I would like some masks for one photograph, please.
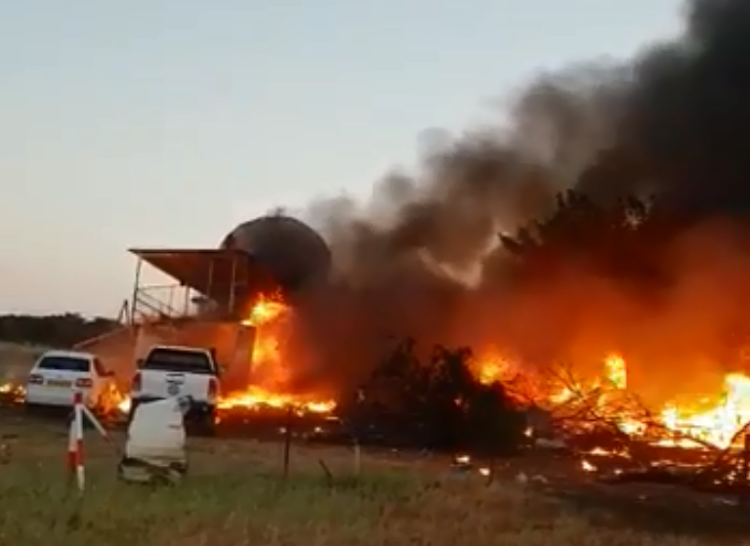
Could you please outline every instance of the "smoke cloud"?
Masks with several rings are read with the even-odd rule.
[[[335,265],[330,282],[308,294],[298,313],[303,336],[298,352],[302,367],[349,383],[360,380],[382,352],[389,336],[410,335],[427,347],[434,343],[471,345],[478,353],[497,346],[532,366],[563,359],[594,367],[608,351],[623,351],[633,364],[631,379],[656,399],[679,386],[682,392],[713,387],[723,371],[743,364],[726,349],[750,324],[750,261],[746,253],[744,217],[750,212],[750,4],[744,0],[695,0],[687,5],[684,31],[678,39],[653,46],[628,62],[611,66],[581,63],[555,74],[542,74],[525,89],[513,109],[510,126],[433,139],[417,174],[394,173],[377,183],[372,204],[363,207],[343,197],[314,203],[306,216],[330,244]],[[557,193],[573,187],[605,204],[627,195],[654,195],[654,205],[669,221],[669,234],[648,252],[664,280],[656,290],[645,290],[635,282],[602,273],[574,254],[560,256],[550,273],[523,278],[496,237],[554,213]]]

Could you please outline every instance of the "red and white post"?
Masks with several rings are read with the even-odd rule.
[[[84,455],[83,436],[83,422],[84,412],[83,395],[81,391],[74,391],[73,415],[71,421],[69,431],[68,456],[68,468],[71,478],[75,476],[76,481],[79,491],[83,493],[85,482]]]

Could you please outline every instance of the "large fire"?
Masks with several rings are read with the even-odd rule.
[[[632,404],[636,394],[629,391],[627,364],[622,356],[612,352],[604,358],[600,376],[589,380],[576,380],[571,375],[540,387],[541,381],[531,383],[534,391],[532,395],[538,402],[541,393],[547,407],[554,409],[581,402],[592,405],[592,411],[604,418],[608,418],[623,432],[633,437],[653,435],[655,426],[661,429],[656,435],[655,443],[665,446],[676,446],[688,448],[698,448],[705,446],[724,448],[730,447],[737,434],[750,419],[750,377],[739,373],[727,374],[723,380],[723,390],[713,396],[697,399],[691,404],[668,402],[655,412],[644,415],[644,407]],[[486,384],[509,378],[518,373],[510,361],[495,356],[477,360],[473,369],[479,380]]]
[[[291,408],[301,413],[329,413],[337,406],[333,400],[322,399],[310,394],[291,393],[286,389],[292,374],[290,363],[286,358],[281,347],[279,324],[291,310],[279,297],[261,296],[252,307],[242,325],[254,328],[256,333],[250,362],[253,384],[242,391],[230,393],[222,398],[219,403],[219,410],[229,410],[243,408],[251,409],[272,408]]]
[[[255,337],[250,359],[246,365],[251,368],[252,385],[247,386],[244,390],[226,393],[219,400],[218,409],[224,412],[246,410],[259,411],[263,409],[291,409],[298,413],[329,413],[337,406],[333,400],[323,399],[311,394],[290,393],[285,387],[289,384],[292,370],[281,349],[278,325],[291,310],[279,297],[262,295],[256,300],[242,323],[246,327],[255,329]],[[130,407],[130,401],[127,397],[118,405],[121,413],[127,413]]]
[[[599,415],[608,419],[622,432],[632,437],[643,437],[659,445],[692,448],[707,446],[718,448],[729,447],[742,427],[750,421],[750,377],[739,373],[727,374],[723,379],[723,389],[709,397],[696,398],[692,403],[669,401],[645,414],[644,407],[631,404],[638,397],[629,384],[627,363],[619,353],[605,355],[598,376],[586,379],[577,379],[571,374],[551,380],[530,373],[511,359],[492,354],[473,360],[472,371],[479,381],[488,385],[495,382],[514,383],[521,378],[528,399],[551,410],[572,406],[583,401]],[[260,410],[264,408],[291,409],[299,413],[331,413],[337,405],[334,401],[308,393],[297,393],[288,388],[293,369],[281,346],[278,324],[291,311],[280,299],[263,296],[256,301],[243,324],[255,329],[256,334],[250,363],[252,382],[244,390],[225,394],[219,401],[219,410]],[[0,400],[23,401],[23,387],[12,383],[0,384]],[[131,404],[127,397],[122,397],[117,406],[125,413]]]

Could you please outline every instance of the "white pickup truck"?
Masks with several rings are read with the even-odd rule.
[[[203,433],[213,434],[216,421],[216,409],[220,392],[220,368],[215,358],[215,352],[204,348],[160,345],[150,348],[145,357],[137,361],[137,370],[132,380],[131,397],[130,421],[137,406],[142,403],[180,396],[189,396],[191,400],[191,408],[186,416],[186,420],[198,422]]]

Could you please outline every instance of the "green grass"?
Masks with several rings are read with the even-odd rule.
[[[353,477],[351,455],[344,449],[293,447],[291,473],[287,482],[282,477],[280,446],[243,441],[195,440],[190,449],[191,468],[183,484],[175,487],[153,488],[121,483],[116,480],[116,457],[109,446],[91,436],[86,439],[89,458],[87,491],[82,499],[67,487],[64,468],[65,432],[56,427],[7,426],[0,414],[0,429],[8,456],[0,468],[0,543],[22,546],[128,546],[355,545],[548,545],[688,545],[693,541],[666,536],[654,536],[617,527],[609,529],[512,481],[487,487],[477,475],[466,478],[447,477],[445,465],[428,462],[408,464],[364,457],[360,479]],[[323,459],[334,477],[332,484],[320,467],[319,460]]]

